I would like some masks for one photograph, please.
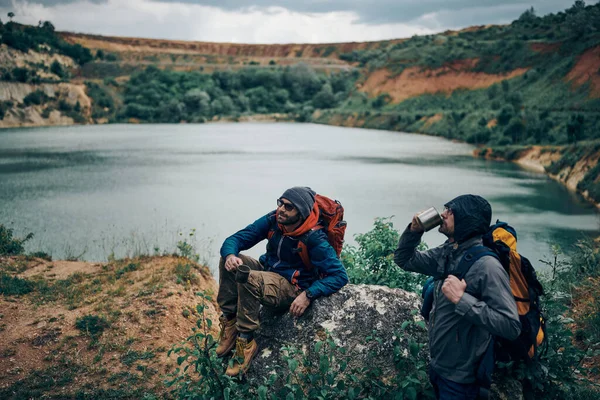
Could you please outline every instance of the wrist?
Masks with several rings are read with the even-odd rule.
[[[314,295],[308,290],[306,290],[302,293],[304,293],[306,298],[311,301],[314,299]]]

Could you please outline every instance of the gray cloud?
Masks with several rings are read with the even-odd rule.
[[[444,20],[439,22],[451,26],[465,26],[473,24],[503,23],[517,18],[523,11],[533,6],[539,15],[561,11],[571,6],[575,0],[302,0],[254,0],[250,2],[246,0],[150,0],[159,3],[173,3],[203,5],[230,11],[248,11],[254,9],[259,9],[263,10],[270,7],[280,7],[293,11],[305,13],[351,12],[358,16],[358,23],[374,24],[393,23],[403,23],[416,20],[433,13],[438,13],[445,16]],[[0,0],[0,7],[10,7],[12,3],[26,1],[30,4],[40,4],[47,6],[77,2],[82,0]],[[473,14],[469,11],[489,9],[489,13],[481,12],[476,12],[478,20],[473,20]],[[108,0],[86,0],[93,3],[104,3]]]
[[[533,6],[539,15],[561,11],[571,6],[575,0],[326,0],[306,0],[302,1],[294,0],[253,0],[250,6],[248,0],[151,0],[159,2],[184,3],[206,5],[228,10],[234,10],[238,11],[253,8],[282,7],[292,11],[311,13],[323,13],[339,11],[356,13],[359,17],[358,23],[377,24],[388,23],[409,22],[432,13],[441,13],[451,17],[454,23],[460,25],[470,20],[467,10],[489,8],[491,12],[487,15],[480,15],[486,19],[478,24],[490,23],[494,21],[503,22],[507,19],[515,19],[524,11]],[[496,15],[493,10],[499,8],[505,9],[510,8],[514,11],[508,15]]]
[[[46,6],[50,7],[63,4],[67,4],[72,3],[79,2],[82,0],[0,0],[0,8],[10,8],[16,5],[21,5],[25,3],[30,4],[37,4]],[[89,2],[98,4],[107,2],[107,0],[86,0]]]
[[[50,20],[60,30],[110,35],[187,40],[248,43],[317,43],[378,40],[407,37],[444,31],[448,29],[458,29],[474,25],[509,23],[533,5],[539,15],[561,11],[569,7],[574,0],[374,0],[367,1],[353,0],[255,0],[251,2],[238,0],[0,0],[0,19],[5,20],[7,11],[15,11],[17,22],[35,24],[40,20]]]

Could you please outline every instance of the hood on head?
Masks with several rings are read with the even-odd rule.
[[[459,243],[463,242],[471,238],[482,235],[487,232],[491,224],[492,210],[490,204],[482,196],[468,194],[459,196],[444,205],[445,207],[450,208],[454,216],[454,240]]]

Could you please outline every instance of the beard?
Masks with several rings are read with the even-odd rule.
[[[278,223],[282,224],[283,225],[292,225],[298,223],[301,219],[301,218],[300,214],[298,214],[294,217],[290,217],[279,214]]]
[[[439,227],[438,232],[439,232],[450,238],[453,236],[454,232],[450,232],[449,228],[447,227],[445,223],[444,223]]]

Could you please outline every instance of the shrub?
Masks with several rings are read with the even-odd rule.
[[[24,243],[31,239],[33,237],[33,233],[30,233],[25,236],[25,238],[21,239],[13,237],[13,230],[4,226],[5,225],[0,224],[0,255],[9,256],[14,255],[18,255],[23,254],[24,250]]]
[[[36,251],[31,253],[30,252],[29,256],[37,258],[40,258],[47,261],[52,261],[52,258],[51,254],[49,254],[43,251]]]
[[[107,61],[112,62],[118,61],[119,58],[117,54],[113,53],[106,53],[105,57],[103,58]]]
[[[600,162],[598,162],[595,167],[591,168],[586,174],[582,180],[577,184],[577,189],[581,191],[588,191],[589,196],[597,202],[600,202],[600,182],[598,178],[600,175]]]
[[[376,97],[372,102],[372,106],[377,109],[381,108],[387,104],[391,99],[391,98],[387,93],[383,93]]]
[[[3,272],[0,272],[0,294],[7,296],[12,295],[18,296],[26,294],[33,291],[34,287],[33,283],[27,280],[16,277],[11,276]]]
[[[51,64],[50,71],[56,75],[60,78],[64,78],[67,77],[67,74],[62,65],[62,64],[56,60]]]
[[[6,112],[12,108],[13,106],[13,102],[11,101],[0,101],[0,119],[3,119],[6,114]]]
[[[11,76],[15,81],[24,83],[28,82],[33,74],[29,69],[21,67],[17,67],[12,70]]]
[[[105,329],[109,327],[110,325],[107,320],[101,317],[94,315],[89,314],[82,317],[78,317],[76,320],[75,327],[85,334],[93,338],[97,338],[102,335]]]
[[[23,101],[26,106],[35,105],[40,105],[46,101],[48,97],[43,91],[38,89],[38,90],[32,92],[28,94],[28,95],[24,97]]]
[[[374,223],[374,229],[364,234],[359,234],[355,237],[358,247],[346,245],[342,252],[343,263],[347,270],[350,282],[354,284],[372,284],[389,286],[393,288],[397,287],[408,291],[419,292],[426,277],[423,275],[404,271],[394,263],[393,257],[400,235],[394,228],[390,218],[377,218]],[[422,250],[426,245],[421,245]]]
[[[138,270],[140,264],[138,263],[131,262],[124,267],[119,269],[115,272],[115,275],[116,279],[120,279],[126,273]]]

